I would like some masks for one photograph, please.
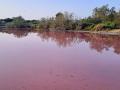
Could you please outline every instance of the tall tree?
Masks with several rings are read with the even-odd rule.
[[[56,14],[56,27],[64,27],[65,18],[63,13],[60,12]]]
[[[108,20],[112,22],[112,20],[113,22],[117,14],[115,8],[116,7],[112,7],[109,11]]]
[[[109,10],[108,5],[103,5],[103,6],[99,8],[95,8],[93,11],[93,16],[94,18],[98,18],[104,21],[106,20],[108,15],[109,15]]]
[[[64,14],[65,20],[65,24],[64,22],[65,26],[65,29],[69,30],[73,28],[72,27],[74,20],[73,13],[71,13],[65,12]]]

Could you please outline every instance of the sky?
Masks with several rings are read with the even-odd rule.
[[[39,19],[43,17],[45,17],[56,16],[54,15],[58,12],[62,12],[66,11],[71,12],[75,14],[75,16],[82,17],[86,17],[92,14],[92,10],[96,7],[99,7],[106,4],[109,4],[109,7],[115,6],[118,9],[120,9],[120,0],[0,0],[0,18],[6,18],[10,17],[9,18],[17,16],[22,16],[26,19]]]

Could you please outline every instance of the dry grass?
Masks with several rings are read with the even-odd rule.
[[[112,29],[114,30],[110,30],[109,32],[114,33],[120,33],[120,29]]]

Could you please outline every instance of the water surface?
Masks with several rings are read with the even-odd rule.
[[[10,32],[1,32],[0,35],[0,90],[119,90],[120,88],[120,36],[116,36],[102,35],[85,33],[71,32],[42,32],[38,33],[18,31],[14,31]]]

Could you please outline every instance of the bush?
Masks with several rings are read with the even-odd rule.
[[[13,18],[12,22],[7,23],[6,26],[6,27],[11,28],[25,28],[30,27],[29,23],[28,23],[20,16],[18,17]]]
[[[105,28],[108,29],[115,29],[116,28],[116,24],[113,22],[107,22],[103,23]]]
[[[98,24],[94,26],[93,30],[98,31],[104,30],[105,29],[104,24]]]
[[[87,23],[81,23],[79,27],[80,27],[81,30],[83,30],[87,28],[87,27],[91,25]]]
[[[93,30],[98,31],[102,30],[115,29],[116,28],[116,24],[113,22],[103,22],[105,23],[101,23],[94,26]]]
[[[98,18],[94,18],[88,17],[89,18],[81,19],[80,22],[82,23],[93,24],[97,24],[102,22],[102,20]]]
[[[88,26],[84,29],[87,30],[92,30],[93,29],[95,25],[93,24]]]

